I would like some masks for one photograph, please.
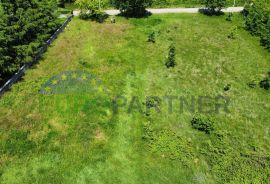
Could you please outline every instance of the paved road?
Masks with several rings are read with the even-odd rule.
[[[201,8],[165,8],[163,9],[146,9],[149,11],[154,14],[158,14],[173,13],[198,13],[200,9]],[[228,8],[221,10],[224,12],[241,12],[243,9],[243,7],[228,7]],[[118,10],[105,10],[105,12],[109,15],[116,15],[120,13],[120,11]],[[79,11],[73,11],[74,15],[77,16],[79,15]]]

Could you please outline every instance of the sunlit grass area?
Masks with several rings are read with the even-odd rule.
[[[139,19],[116,18],[116,24],[112,24],[108,21],[102,24],[81,20],[74,18],[66,29],[53,44],[38,65],[28,71],[24,78],[0,99],[0,183],[154,183],[268,183],[270,171],[269,122],[270,100],[269,91],[260,88],[258,84],[270,69],[270,55],[259,44],[258,40],[241,28],[240,15],[235,15],[232,22],[225,21],[226,16],[210,17],[198,14],[168,14]],[[223,112],[206,114],[212,119],[214,126],[210,134],[192,128],[191,121],[198,113],[198,106],[193,113],[187,108],[180,112],[178,99],[173,102],[173,113],[168,112],[168,104],[165,100],[161,101],[159,114],[152,108],[150,113],[146,113],[145,100],[148,96],[169,96],[186,97],[189,103],[192,96],[197,97],[207,95],[211,97],[222,96],[230,98],[229,113]],[[176,50],[176,67],[168,69],[165,64],[169,46],[174,43]],[[113,112],[112,101],[115,96],[122,96],[127,99],[127,104],[122,103],[117,114]],[[131,103],[133,97],[137,98],[143,113]],[[149,34],[155,32],[155,43],[147,42]],[[253,81],[258,85],[253,88],[246,85]],[[234,31],[234,40],[227,37]],[[61,92],[57,94],[50,90],[57,89]],[[224,90],[224,86],[230,85],[230,90]],[[45,94],[40,91],[47,90]]]

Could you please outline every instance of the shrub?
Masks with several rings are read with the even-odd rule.
[[[80,18],[85,20],[89,19],[94,20],[101,23],[102,22],[108,17],[108,15],[102,11],[101,12],[101,7],[103,7],[104,3],[102,0],[76,0],[75,4],[79,7],[80,11],[80,15],[79,16]]]
[[[229,91],[231,88],[231,84],[227,84],[224,88],[224,91]]]
[[[209,13],[211,15],[217,15],[221,13],[221,9],[225,7],[226,3],[226,0],[202,0],[202,5],[203,3],[206,7],[208,11],[207,13]]]
[[[158,107],[159,106],[161,102],[159,98],[157,97],[148,97],[146,101],[146,104],[145,104],[148,110],[149,109],[154,107]]]
[[[269,78],[266,78],[261,81],[260,82],[260,87],[266,90],[269,90],[270,86],[270,82]]]
[[[226,20],[227,21],[231,22],[232,20],[233,14],[230,12],[227,17]]]
[[[112,3],[115,8],[119,9],[122,15],[130,17],[142,17],[150,14],[147,12],[146,7],[148,7],[152,5],[152,0],[112,0]]]
[[[237,27],[233,27],[233,29],[232,27],[228,36],[229,39],[236,39],[237,34],[237,30],[238,28]]]
[[[95,11],[95,12],[91,17],[91,19],[96,21],[100,23],[104,22],[108,17],[108,14],[104,13],[106,12],[100,11]]]
[[[261,88],[266,89],[264,90],[269,90],[270,88],[270,72],[268,72],[266,76],[263,80],[261,80],[259,84]]]
[[[269,4],[261,2],[256,1],[255,3],[251,3],[245,6],[243,13],[245,24],[246,29],[251,32],[252,35],[255,35],[260,37],[260,41],[263,46],[269,51],[270,51],[270,8]]]
[[[175,59],[175,48],[174,44],[171,44],[169,48],[168,58],[166,64],[167,68],[174,67],[175,67],[176,64]]]
[[[197,130],[205,132],[206,134],[210,134],[214,129],[214,125],[213,121],[208,118],[204,118],[200,116],[196,116],[198,117],[194,117],[191,122],[192,127]]]
[[[155,42],[155,32],[151,32],[148,36],[148,42],[156,43]]]

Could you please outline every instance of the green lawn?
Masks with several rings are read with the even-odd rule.
[[[254,80],[258,83],[270,69],[270,55],[259,45],[259,41],[239,26],[235,39],[227,38],[233,27],[242,25],[240,17],[236,14],[232,23],[225,21],[226,16],[210,17],[199,14],[171,14],[169,15],[154,15],[148,18],[138,19],[128,19],[117,17],[116,25],[108,22],[102,24],[81,20],[74,18],[67,28],[53,44],[39,64],[27,72],[22,81],[13,86],[11,90],[0,99],[0,183],[148,183],[267,183],[270,179],[269,113],[270,109],[270,99],[269,92],[258,87],[251,88],[246,84]],[[120,109],[118,115],[112,112],[112,98],[118,95],[124,96],[130,101],[133,96],[137,96],[142,106],[146,96],[164,96],[169,95],[189,97],[222,95],[232,99],[229,107],[230,113],[208,114],[214,120],[214,131],[208,134],[192,128],[191,121],[195,114],[188,111],[179,114],[178,103],[173,104],[174,110],[172,114],[167,113],[167,103],[161,103],[161,113],[157,113],[153,110],[147,115],[140,113],[134,108],[132,113],[127,113],[128,105]],[[44,85],[53,75],[58,83],[53,83],[55,87],[70,80],[66,71],[80,71],[77,77],[79,82],[60,86],[61,94],[41,94]],[[175,42],[177,67],[167,70],[165,63],[169,45]],[[147,39],[150,32],[156,32],[156,43],[148,43]],[[83,73],[89,73],[96,76],[83,84]],[[232,88],[226,93],[223,89],[228,83]],[[84,87],[93,89],[85,92]]]

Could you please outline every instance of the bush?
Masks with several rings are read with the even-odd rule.
[[[269,90],[270,88],[270,72],[268,72],[266,76],[259,82],[259,86],[264,89],[267,90]]]
[[[76,0],[75,4],[79,7],[80,11],[79,19],[80,18],[84,20],[88,20],[89,19],[94,20],[101,23],[102,21],[103,23],[105,19],[108,18],[108,15],[102,11],[101,12],[101,7],[103,7],[103,3],[104,4],[102,0]]]
[[[224,91],[229,91],[231,88],[231,84],[226,84],[228,85],[224,86]]]
[[[260,2],[254,2],[256,3],[251,3],[245,6],[243,13],[245,24],[246,29],[251,32],[252,35],[255,35],[260,37],[261,44],[269,51],[270,51],[270,8],[269,4]]]
[[[158,107],[159,106],[161,102],[159,98],[157,97],[148,97],[145,104],[147,109],[153,108],[154,107]]]
[[[175,48],[174,44],[171,44],[169,48],[168,58],[166,64],[164,64],[168,67],[166,68],[175,67],[176,64],[175,59]]]
[[[227,17],[226,20],[227,21],[231,22],[232,20],[233,14],[230,12]]]
[[[260,82],[260,87],[266,90],[269,90],[270,86],[270,80],[267,78],[266,78],[261,81]]]
[[[237,29],[239,28],[235,27],[232,27],[228,36],[229,39],[236,39],[237,35]]]
[[[191,122],[192,127],[197,130],[205,132],[206,134],[210,134],[214,129],[214,125],[213,121],[208,118],[204,118],[200,116],[196,116],[198,117],[194,117]]]
[[[122,15],[129,17],[142,17],[150,14],[147,12],[146,7],[148,7],[152,5],[152,0],[112,0],[112,3],[114,7],[120,10]]]
[[[108,14],[104,13],[106,12],[101,11],[97,11],[92,15],[91,19],[96,21],[100,23],[104,22],[108,17]]]
[[[155,32],[151,32],[148,36],[148,42],[156,43],[155,42]]]
[[[208,11],[207,13],[209,13],[211,15],[217,15],[221,13],[221,9],[225,7],[226,3],[226,0],[202,0],[202,4],[204,4]]]

